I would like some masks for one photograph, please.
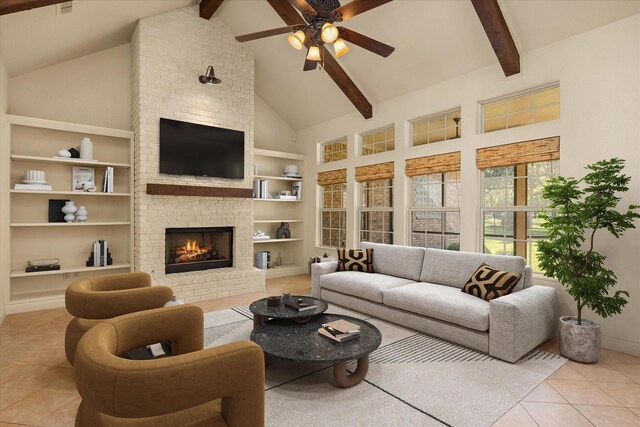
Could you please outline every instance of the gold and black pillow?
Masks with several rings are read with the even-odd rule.
[[[484,263],[482,263],[469,279],[461,291],[488,301],[509,294],[513,289],[522,277],[521,274],[502,271],[493,268]]]
[[[338,256],[338,267],[337,271],[356,271],[372,273],[374,272],[373,265],[373,248],[363,249],[351,249],[337,248]]]

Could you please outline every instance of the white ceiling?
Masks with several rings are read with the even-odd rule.
[[[470,2],[462,0],[396,0],[344,22],[344,26],[394,46],[397,50],[388,58],[383,58],[355,46],[338,61],[372,104],[436,83],[497,62],[494,54]],[[11,76],[24,73],[128,42],[138,19],[188,5],[197,0],[74,0],[74,13],[55,17],[55,6],[0,17],[0,50]],[[294,128],[298,129],[354,111],[354,107],[322,70],[303,72],[304,52],[292,49],[287,42],[286,34],[245,43],[256,57],[256,92]],[[521,54],[640,12],[640,1],[594,0],[539,0],[535,1],[501,0],[500,5]],[[265,0],[225,0],[216,14],[237,35],[284,26],[283,21]]]

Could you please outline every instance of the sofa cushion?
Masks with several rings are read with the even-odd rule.
[[[337,248],[338,260],[338,267],[337,271],[355,271],[373,273],[374,269],[372,262],[373,260],[373,249],[351,249]]]
[[[424,249],[415,247],[374,243],[368,242],[361,242],[361,248],[374,248],[373,265],[375,272],[408,279],[415,281],[420,280],[420,276],[424,259]]]
[[[521,278],[520,274],[501,271],[493,268],[483,262],[469,279],[462,289],[462,292],[472,295],[487,301],[509,294]]]
[[[376,273],[367,273],[348,271],[331,273],[321,276],[320,281],[321,288],[325,288],[342,293],[359,297],[379,303],[382,303],[382,296],[384,291],[397,287],[416,282],[410,280]]]
[[[481,263],[486,263],[499,270],[520,274],[524,277],[526,263],[524,258],[516,256],[496,255],[435,249],[427,248],[425,252],[424,264],[420,278],[421,282],[433,283],[454,286],[460,289],[463,287]],[[522,289],[524,278],[521,278],[513,291]]]
[[[461,288],[421,282],[386,290],[383,295],[383,303],[388,306],[397,308],[455,324],[482,332],[489,330],[489,315],[490,303],[460,291]]]

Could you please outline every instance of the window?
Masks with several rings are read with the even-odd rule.
[[[560,88],[557,84],[552,86],[548,86],[534,90],[488,102],[482,104],[483,122],[483,132],[488,132],[552,120],[560,119]]]
[[[461,136],[460,124],[461,110],[457,110],[420,119],[411,122],[412,128],[412,145],[415,146],[458,138]]]
[[[393,244],[393,193],[394,161],[356,167],[355,180],[361,184],[360,223],[360,240],[381,243]]]
[[[322,186],[323,206],[321,210],[321,246],[345,247],[346,243],[346,184],[330,184]]]
[[[440,249],[459,250],[460,234],[459,189],[460,171],[454,172],[434,173],[412,177],[412,200],[410,212],[410,245],[415,246]]]
[[[538,216],[538,211],[545,206],[545,202],[541,195],[543,185],[547,179],[559,175],[559,159],[538,162],[524,163],[511,166],[501,166],[484,169],[482,182],[483,192],[482,223],[483,251],[487,253],[523,256],[532,267],[534,271],[540,271],[538,263],[537,242],[548,237],[545,230],[541,227],[541,221]]]
[[[409,240],[411,246],[455,250],[459,250],[460,238],[459,188],[460,176],[460,152],[453,152],[444,154],[423,157],[406,160],[405,174],[412,179],[411,192],[411,204],[409,210],[410,231]]]
[[[347,158],[347,138],[342,138],[342,139],[327,143],[322,146],[322,155],[323,163],[327,163],[335,161],[342,160]]]
[[[347,178],[346,169],[335,170],[318,173],[317,181],[321,188],[322,205],[320,211],[320,245],[324,246],[339,247],[344,247],[346,243],[346,186]]]
[[[360,226],[360,241],[393,244],[393,179],[378,179],[361,182],[362,189],[361,193]]]
[[[394,150],[395,144],[395,134],[393,126],[385,128],[361,134],[362,140],[362,155],[368,155],[388,151]]]

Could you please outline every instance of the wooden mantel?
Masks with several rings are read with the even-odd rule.
[[[212,197],[233,198],[253,198],[253,190],[244,188],[210,187],[185,185],[159,184],[149,183],[147,185],[147,194],[154,195],[190,196]]]

